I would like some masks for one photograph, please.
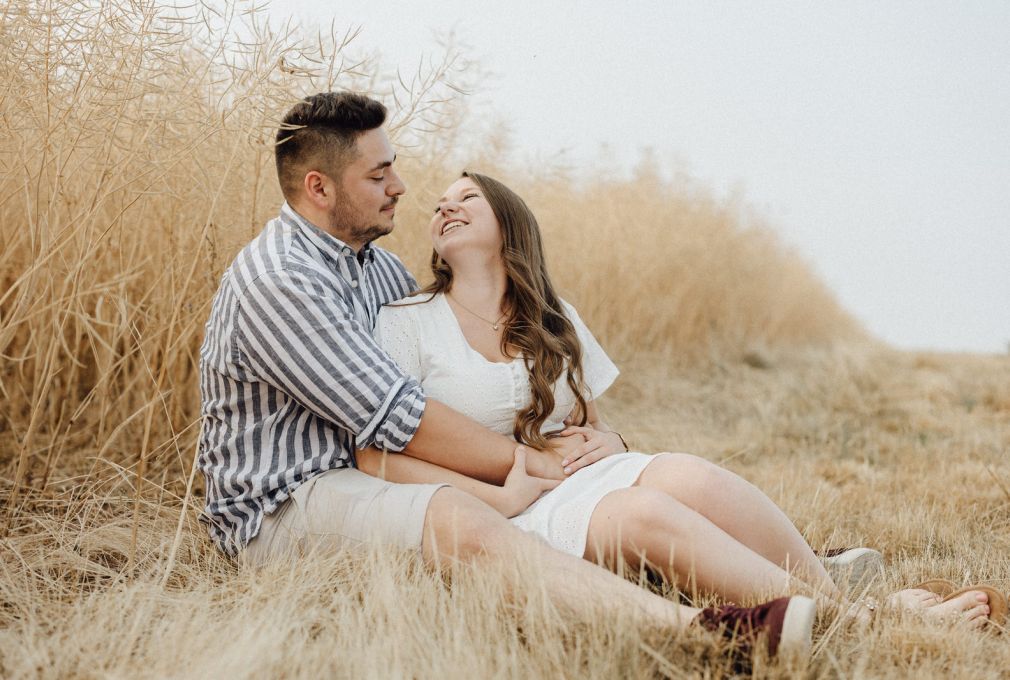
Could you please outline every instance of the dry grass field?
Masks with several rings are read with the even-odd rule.
[[[557,282],[624,371],[602,403],[606,415],[641,451],[684,450],[717,460],[754,481],[787,511],[814,546],[864,544],[880,548],[888,560],[887,582],[873,585],[876,594],[932,576],[1010,589],[1010,357],[911,354],[893,351],[868,338],[799,259],[743,207],[716,200],[700,189],[661,180],[645,166],[633,177],[576,182],[561,169],[518,170],[502,164],[498,147],[460,133],[475,72],[449,45],[444,58],[400,76],[357,54],[353,36],[339,32],[305,41],[262,24],[247,8],[166,10],[142,1],[12,1],[0,10],[0,531],[0,677],[387,677],[502,678],[721,677],[731,669],[718,641],[699,633],[664,639],[614,613],[576,622],[556,609],[538,586],[536,565],[515,561],[529,588],[509,601],[499,573],[463,568],[439,577],[404,555],[349,553],[251,572],[216,553],[197,519],[203,484],[193,468],[199,409],[197,354],[210,299],[229,259],[279,207],[269,140],[279,114],[304,93],[344,87],[370,91],[388,102],[402,169],[410,187],[388,246],[420,274],[429,253],[421,225],[432,200],[464,165],[497,174],[517,188],[540,216]],[[1010,639],[886,617],[859,634],[824,617],[809,666],[756,665],[758,677],[1001,677],[1010,666]]]

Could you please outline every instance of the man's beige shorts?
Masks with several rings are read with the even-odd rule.
[[[353,468],[343,468],[323,472],[297,487],[288,499],[273,513],[264,517],[260,531],[241,553],[241,560],[252,565],[260,565],[285,555],[302,555],[312,550],[332,550],[357,546],[378,544],[408,550],[420,550],[427,507],[434,493],[445,484],[396,484],[373,477]]]

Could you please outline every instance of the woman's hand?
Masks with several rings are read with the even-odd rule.
[[[531,476],[526,472],[526,458],[527,450],[522,446],[515,448],[514,457],[514,462],[502,488],[503,502],[496,507],[501,513],[510,518],[522,513],[546,492],[551,490],[561,483],[562,479],[547,479]]]
[[[561,461],[572,459],[586,441],[586,437],[580,431],[573,434],[566,434],[567,431],[557,431],[546,435],[548,443],[544,451],[550,454],[550,474],[543,473],[536,467],[529,466],[530,472],[536,476],[548,477],[553,478],[555,470],[559,479],[564,479]]]
[[[614,432],[597,430],[591,427],[570,425],[559,434],[565,436],[579,434],[585,437],[586,441],[562,460],[563,472],[568,475],[605,457],[617,453],[621,453],[627,451],[620,436]]]

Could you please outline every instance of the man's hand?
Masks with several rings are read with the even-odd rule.
[[[546,492],[551,490],[561,483],[562,479],[546,479],[530,475],[527,471],[527,456],[528,450],[522,446],[515,448],[514,457],[514,463],[504,483],[503,490],[506,499],[500,509],[506,516],[510,518],[522,513]]]
[[[561,464],[565,475],[569,475],[582,468],[600,460],[607,456],[627,451],[623,442],[617,433],[600,431],[590,427],[570,426],[560,433],[565,439],[581,435],[585,441],[563,457]]]

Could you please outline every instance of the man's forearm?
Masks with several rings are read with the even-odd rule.
[[[421,459],[395,454],[387,455],[375,449],[357,451],[356,457],[359,469],[367,474],[397,483],[425,484],[442,483],[449,484],[484,501],[506,517],[511,517],[523,508],[515,509],[505,489],[499,486],[486,483]]]
[[[515,440],[494,432],[436,400],[428,399],[420,426],[403,452],[408,455],[492,484],[502,484],[511,469],[514,459]],[[559,461],[550,453],[531,451],[527,458],[527,472],[533,476],[554,479],[564,478]]]

